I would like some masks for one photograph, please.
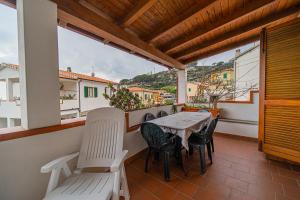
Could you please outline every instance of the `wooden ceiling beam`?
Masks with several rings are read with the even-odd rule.
[[[275,1],[276,0],[257,0],[245,5],[245,8],[234,12],[234,13],[214,22],[213,24],[209,24],[206,28],[201,29],[197,29],[193,32],[187,36],[182,36],[173,40],[160,48],[163,51],[167,53],[174,50],[179,48],[188,43],[194,41],[200,37],[207,33],[215,30],[219,28],[235,21],[240,18],[245,16],[257,10],[269,5]]]
[[[168,21],[165,22],[165,24],[160,25],[154,32],[144,39],[147,40],[145,41],[152,42],[156,40],[162,36],[169,32],[175,28],[190,20],[201,13],[204,9],[216,1],[217,0],[207,0],[205,1],[200,2],[202,3],[197,2],[196,5],[193,6],[189,9],[185,11],[184,12]]]
[[[65,22],[92,33],[125,48],[131,51],[136,52],[143,56],[167,66],[174,68],[180,69],[184,69],[185,67],[183,64],[162,52],[156,48],[148,44],[137,37],[127,32],[117,25],[85,7],[80,4],[73,1],[69,1],[51,0],[58,4],[58,17]]]
[[[275,22],[291,15],[296,14],[300,12],[300,3],[299,5],[289,8],[288,9],[275,14],[270,15],[258,21],[256,21],[243,27],[239,27],[238,29],[228,32],[227,33],[215,38],[211,40],[206,41],[198,45],[192,47],[184,51],[181,51],[177,53],[170,55],[173,57],[177,59],[178,60],[182,58],[190,55],[198,51],[200,51],[212,45],[214,45],[223,41],[231,38],[236,37],[252,30],[259,28],[263,28],[263,27],[268,25],[271,23]]]
[[[106,14],[102,11],[90,3],[85,0],[78,0],[78,3],[92,11],[104,18],[112,22],[114,22],[114,19],[108,15]]]
[[[133,23],[135,21],[149,9],[158,1],[156,0],[139,0],[136,2],[138,2],[137,4],[127,15],[120,23],[121,26],[123,27],[127,27]]]
[[[239,40],[239,41],[227,44],[228,45],[221,46],[217,48],[207,52],[201,53],[197,55],[187,59],[183,60],[182,59],[182,63],[187,64],[194,61],[198,60],[215,55],[238,47],[241,46],[248,44],[255,41],[259,40],[259,34],[255,34],[257,35],[252,35],[246,38]]]
[[[0,4],[2,4],[8,6],[12,8],[16,8],[16,0],[0,0]]]

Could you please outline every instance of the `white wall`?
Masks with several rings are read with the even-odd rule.
[[[259,106],[259,93],[254,93],[253,98],[253,104],[230,103],[219,103],[218,106],[221,110],[221,118],[223,118],[231,120],[241,120],[245,121],[245,123],[241,122],[240,123],[232,122],[220,121],[217,126],[216,129],[217,132],[226,133],[236,135],[245,136],[253,138],[258,138],[258,128]],[[254,124],[247,124],[248,122]]]
[[[260,87],[259,86],[259,61],[260,49],[258,45],[257,47],[241,56],[236,59],[234,64],[235,68],[235,74],[236,86],[237,90],[243,90],[247,89],[251,87],[251,85],[257,85],[256,88]],[[236,98],[238,100],[247,100],[249,97],[248,93]]]
[[[6,128],[7,126],[7,118],[0,118],[0,128]]]
[[[17,104],[17,102],[11,102],[1,101],[0,104],[0,117],[7,118],[21,118],[21,112],[20,105]]]
[[[168,112],[166,113],[171,114],[172,112],[172,106],[170,105],[166,106],[152,107],[151,108],[138,110],[130,112],[129,113],[129,126],[133,126],[139,124],[141,124],[143,122],[143,118],[146,113],[151,113],[155,116],[157,116],[158,112],[162,110]]]
[[[9,68],[2,68],[4,69],[0,70],[0,79],[13,78],[19,78],[20,74],[19,75],[19,71]]]
[[[83,126],[49,133],[0,142],[0,159],[1,163],[0,168],[0,200],[37,200],[42,199],[45,193],[50,174],[40,174],[40,167],[52,160],[64,155],[79,151]],[[124,137],[124,149],[129,150],[128,158],[129,157],[139,152],[147,147],[146,143],[138,130],[128,133],[126,133]],[[131,116],[134,118],[141,118],[144,116]],[[138,115],[140,113],[134,113]]]
[[[109,101],[104,98],[102,94],[105,92],[105,87],[107,87],[107,84],[103,83],[90,81],[84,80],[83,79],[80,83],[80,102],[81,112],[88,111],[97,108],[104,107],[108,107],[109,105]],[[89,97],[89,98],[84,97],[84,86],[93,87],[97,87],[98,89],[98,96],[97,98],[93,98]]]

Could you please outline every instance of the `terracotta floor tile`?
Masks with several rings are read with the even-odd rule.
[[[285,185],[284,188],[285,194],[288,196],[299,200],[300,198],[300,187],[297,185]]]
[[[143,189],[141,190],[140,190],[136,193],[132,195],[131,194],[131,199],[134,200],[159,200],[159,198],[155,196],[155,195],[150,192],[147,191]]]
[[[210,185],[205,189],[199,189],[195,194],[193,198],[197,200],[219,200],[224,199],[224,200],[229,198],[230,192],[231,191],[229,187],[225,186],[215,185]]]
[[[199,199],[204,200],[270,200],[300,200],[300,167],[279,163],[281,162],[267,160],[262,152],[257,151],[257,143],[216,136],[215,139],[215,151],[213,154],[213,164],[210,165],[207,157],[207,170],[204,175],[200,174],[200,168],[199,155],[197,151],[194,152],[193,156],[189,156],[188,160],[184,160],[188,172],[187,177],[180,167],[172,160],[170,163],[171,181],[165,183],[163,172],[162,160],[159,162],[151,162],[148,174],[144,172],[144,156],[136,160],[126,167],[126,171],[127,175],[131,199],[136,200],[195,200]]]
[[[157,196],[162,200],[173,200],[175,197],[177,193],[176,190],[175,190],[170,187],[166,185],[165,185],[161,187],[160,188],[156,193],[155,192],[156,196]]]
[[[246,182],[242,181],[241,180],[230,177],[227,177],[225,181],[225,185],[227,185],[227,186],[232,188],[243,192],[247,192],[248,190],[248,185],[250,185]]]
[[[180,193],[177,193],[174,199],[175,200],[193,200],[191,198]]]
[[[187,181],[181,181],[176,187],[175,189],[180,192],[190,197],[192,197],[195,193],[198,188],[198,186]]]
[[[295,197],[297,198],[289,196],[281,194],[276,194],[276,200],[299,200],[299,197]]]
[[[232,189],[229,196],[228,200],[256,200],[258,199],[254,196],[241,191]]]

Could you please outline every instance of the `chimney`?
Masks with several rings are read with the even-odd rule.
[[[72,71],[71,67],[67,67],[67,71],[69,72],[73,72]]]
[[[241,53],[240,49],[236,49],[235,56],[236,57],[238,57]]]
[[[92,72],[91,75],[93,77],[95,77],[95,72]]]

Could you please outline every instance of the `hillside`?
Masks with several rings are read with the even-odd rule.
[[[154,89],[161,89],[165,87],[171,86],[175,86],[176,84],[176,70],[171,69],[173,70],[169,70],[160,72],[153,74],[144,74],[133,77],[135,78],[129,79],[124,79],[120,81],[120,84],[125,85],[133,85],[145,88]],[[213,66],[196,66],[188,67],[187,73],[187,77],[189,82],[195,82],[200,81],[202,77],[211,73],[212,71],[219,70],[226,68],[232,68],[234,63],[230,62],[226,63],[222,62],[220,62]]]

